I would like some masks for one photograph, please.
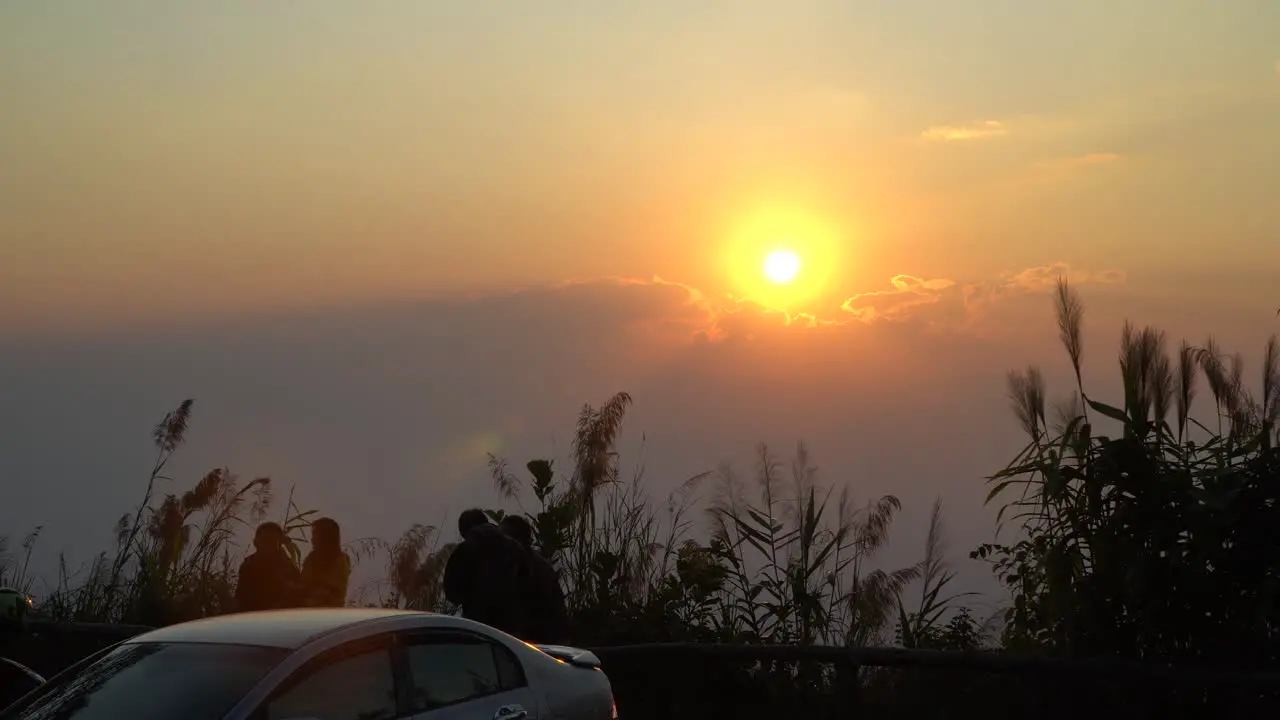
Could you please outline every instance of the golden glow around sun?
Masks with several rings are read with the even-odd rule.
[[[802,264],[800,258],[795,252],[788,250],[776,250],[765,256],[763,269],[767,278],[774,283],[782,285],[792,282],[799,275]]]
[[[748,299],[771,308],[793,311],[809,311],[830,291],[842,253],[842,238],[835,226],[794,208],[772,207],[738,219],[727,238],[724,261],[734,296]]]

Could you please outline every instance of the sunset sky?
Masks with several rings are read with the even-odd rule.
[[[51,547],[88,557],[142,488],[149,426],[185,396],[198,399],[185,478],[217,465],[293,483],[313,505],[346,508],[350,534],[390,534],[494,498],[484,480],[484,454],[563,454],[577,407],[625,389],[636,397],[623,464],[630,468],[643,431],[650,482],[659,490],[724,461],[749,462],[752,444],[767,440],[784,453],[804,438],[829,481],[851,480],[862,496],[894,491],[908,506],[890,560],[917,555],[930,500],[945,496],[957,555],[991,535],[980,482],[1020,447],[1002,390],[1006,369],[1040,361],[1055,380],[1064,372],[1046,290],[1064,273],[1079,285],[1089,309],[1090,371],[1102,395],[1114,394],[1117,330],[1126,316],[1199,342],[1211,332],[1255,366],[1280,300],[1280,4],[1271,0],[1011,0],[399,1],[217,2],[45,0],[0,3],[0,479],[23,486],[0,507],[0,532],[15,536],[44,523]],[[803,263],[792,286],[771,286],[762,273],[765,254],[786,245]],[[67,487],[86,499],[68,508]]]

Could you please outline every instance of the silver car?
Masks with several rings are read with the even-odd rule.
[[[227,615],[157,629],[115,645],[71,667],[4,711],[1,720],[344,720],[611,720],[617,717],[609,682],[595,654],[575,648],[531,645],[485,625],[458,617],[409,611],[355,608],[275,611]]]

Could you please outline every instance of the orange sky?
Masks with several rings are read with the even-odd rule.
[[[384,3],[376,12],[325,0],[289,9],[227,2],[214,11],[135,1],[106,12],[89,5],[14,4],[0,11],[0,46],[10,95],[0,116],[0,327],[130,322],[141,317],[422,297],[576,278],[660,275],[718,295],[747,291],[724,252],[743,223],[778,206],[829,233],[840,253],[829,274],[833,297],[881,289],[897,273],[975,281],[1059,260],[1094,269],[1122,269],[1157,293],[1189,274],[1243,275],[1280,260],[1280,208],[1270,196],[1280,177],[1280,73],[1268,29],[1280,25],[1280,9],[1258,2],[1075,2],[1031,7],[987,0],[959,9],[937,3],[870,4],[855,10],[834,2],[709,4],[697,13],[670,1],[627,9],[577,4],[495,11],[487,4]],[[1238,283],[1213,284],[1213,293],[1243,303],[1271,302]]]

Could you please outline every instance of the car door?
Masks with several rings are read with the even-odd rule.
[[[525,670],[516,655],[503,644],[485,635],[471,631],[435,629],[409,632],[400,638],[406,666],[407,697],[416,720],[537,720],[540,708],[537,694],[530,688]]]
[[[393,635],[385,634],[345,643],[322,653],[305,663],[276,689],[252,715],[253,720],[396,720],[410,716],[403,699],[403,685],[397,682],[397,658]]]

